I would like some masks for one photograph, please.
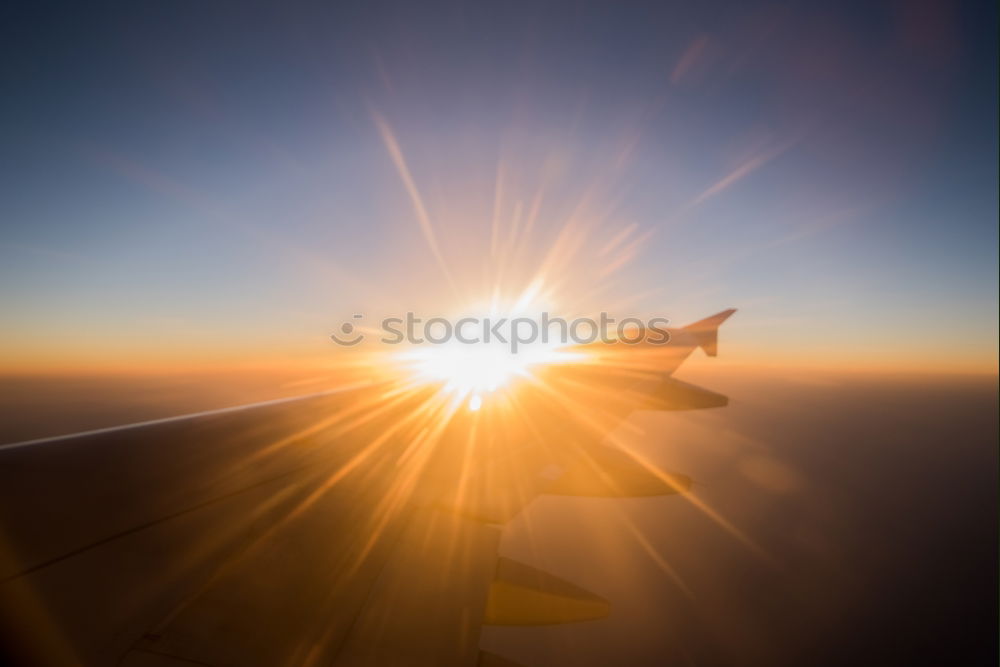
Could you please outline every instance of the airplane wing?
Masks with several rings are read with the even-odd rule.
[[[525,564],[498,557],[502,526],[540,494],[627,496],[675,493],[690,486],[688,477],[645,468],[626,453],[600,443],[634,409],[682,409],[724,404],[725,398],[657,374],[583,365],[551,369],[475,413],[441,395],[435,387],[403,388],[379,382],[316,395],[0,448],[0,638],[9,664],[220,665],[333,664],[453,665],[510,664],[478,650],[479,628],[484,624],[543,624],[595,619],[608,613],[606,600]]]

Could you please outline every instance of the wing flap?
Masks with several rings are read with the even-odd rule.
[[[502,556],[498,559],[496,577],[490,586],[484,621],[488,625],[541,625],[560,624],[594,620],[606,617],[611,610],[607,600],[544,571]]]
[[[694,385],[671,378],[667,378],[654,389],[650,393],[645,403],[640,409],[662,411],[677,411],[714,408],[728,406],[728,397]]]

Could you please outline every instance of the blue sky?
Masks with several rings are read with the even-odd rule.
[[[581,202],[594,245],[635,224],[639,250],[609,288],[616,300],[639,295],[632,307],[683,322],[732,305],[742,310],[729,332],[740,359],[823,365],[833,360],[918,368],[995,369],[997,325],[997,63],[995,7],[982,3],[858,3],[837,4],[667,3],[358,3],[274,5],[167,3],[109,9],[40,5],[5,10],[0,174],[0,314],[5,340],[1,366],[23,370],[87,365],[141,365],[172,349],[198,358],[250,358],[284,350],[323,355],[322,339],[348,312],[452,301],[375,119],[381,117],[397,140],[452,270],[474,294],[491,228],[498,169],[505,170],[505,225],[543,193],[538,215],[519,260],[528,272]],[[592,273],[583,252],[573,272]]]

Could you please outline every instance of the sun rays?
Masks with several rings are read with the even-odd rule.
[[[331,411],[261,450],[248,466],[300,449],[312,452],[303,465],[321,478],[284,519],[292,522],[350,481],[381,489],[362,531],[365,537],[348,561],[338,564],[350,573],[419,508],[435,508],[488,523],[505,524],[567,472],[576,469],[574,490],[585,492],[589,483],[603,494],[629,495],[629,475],[643,475],[645,487],[682,496],[751,551],[767,558],[750,538],[691,492],[685,478],[663,471],[651,460],[618,441],[613,431],[623,426],[631,413],[647,405],[645,392],[681,361],[655,348],[539,342],[514,352],[504,345],[451,343],[446,344],[389,346],[370,343],[340,351],[329,371],[364,369],[370,382],[331,404]],[[645,290],[627,289],[627,270],[648,241],[652,230],[615,220],[600,188],[587,188],[558,217],[548,205],[551,182],[543,178],[533,191],[518,192],[511,164],[498,164],[492,200],[482,202],[483,215],[460,219],[436,215],[436,201],[425,196],[399,141],[387,121],[376,114],[375,123],[401,181],[432,265],[437,266],[444,291],[436,314],[455,319],[469,314],[537,318],[543,311],[570,318],[623,307]],[[450,259],[448,240],[456,234],[468,234],[479,219],[484,251],[477,276]],[[655,551],[624,511],[621,517],[644,550],[690,596],[682,576]],[[610,446],[625,458],[617,464],[627,475],[605,470],[602,452]],[[445,557],[454,559],[456,576],[462,576],[462,555],[456,550]]]

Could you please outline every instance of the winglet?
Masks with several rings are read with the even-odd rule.
[[[717,337],[718,327],[736,311],[735,309],[727,309],[709,317],[684,327],[684,331],[691,333],[695,338],[698,344],[705,352],[707,356],[713,357],[717,356]]]

